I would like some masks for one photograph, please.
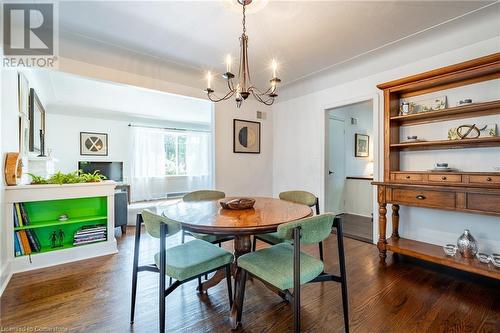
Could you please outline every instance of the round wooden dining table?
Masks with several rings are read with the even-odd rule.
[[[235,210],[223,209],[220,204],[220,200],[188,202],[183,202],[165,207],[163,215],[182,224],[183,229],[191,232],[227,236],[234,236],[234,256],[233,273],[236,273],[236,262],[238,257],[251,251],[251,235],[276,231],[279,225],[288,222],[311,216],[312,209],[308,206],[274,198],[262,197],[252,197],[256,200],[253,209]],[[225,278],[225,270],[218,270],[213,277],[203,283],[198,291],[203,292],[216,285]],[[235,276],[235,298],[239,297],[243,283],[239,280],[240,276]],[[236,325],[236,314],[239,310],[234,307],[237,302],[233,302],[233,307],[231,313],[231,322]]]

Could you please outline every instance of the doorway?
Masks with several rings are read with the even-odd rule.
[[[325,210],[340,214],[343,218],[345,236],[372,243],[373,239],[373,188],[371,184],[373,180],[373,99],[361,102],[345,105],[327,110],[326,139],[326,149],[327,173],[325,183]]]

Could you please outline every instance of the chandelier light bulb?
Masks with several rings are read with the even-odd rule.
[[[272,77],[273,79],[277,77],[277,72],[278,64],[276,60],[274,58],[272,61],[272,75],[273,73]]]
[[[226,73],[231,73],[232,59],[231,55],[229,54],[227,54],[226,59]]]
[[[207,88],[210,89],[211,89],[211,87],[212,75],[210,71],[208,71],[207,74]]]

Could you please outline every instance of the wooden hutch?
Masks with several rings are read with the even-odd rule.
[[[466,259],[459,256],[447,257],[440,246],[399,237],[399,206],[404,205],[500,216],[500,172],[454,172],[404,171],[400,170],[400,152],[405,151],[451,149],[486,147],[500,147],[500,136],[482,137],[472,139],[405,142],[400,142],[400,127],[431,123],[458,119],[500,114],[500,100],[491,101],[451,107],[436,111],[400,115],[400,100],[411,97],[500,78],[500,52],[491,55],[378,85],[384,94],[384,182],[373,182],[377,187],[379,210],[379,239],[377,244],[381,261],[385,262],[387,250],[478,274],[500,279],[500,269],[496,269],[492,264],[482,264],[476,259]],[[392,236],[386,239],[387,203],[392,204]]]

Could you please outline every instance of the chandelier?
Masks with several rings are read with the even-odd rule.
[[[226,60],[226,71],[221,77],[227,82],[228,90],[226,94],[220,98],[215,96],[215,92],[212,88],[212,76],[211,72],[207,72],[207,88],[205,91],[209,99],[213,102],[218,102],[223,101],[235,96],[236,103],[238,108],[241,106],[242,102],[248,98],[252,94],[255,99],[264,104],[269,106],[273,104],[276,97],[277,86],[281,81],[277,76],[277,64],[276,60],[272,59],[272,77],[270,81],[270,86],[266,91],[262,91],[251,84],[250,74],[248,60],[248,37],[246,34],[246,14],[245,12],[246,6],[252,2],[252,0],[238,0],[238,3],[242,5],[243,9],[243,15],[242,24],[243,30],[240,38],[240,52],[238,78],[231,72],[232,60],[231,55],[227,55]]]

